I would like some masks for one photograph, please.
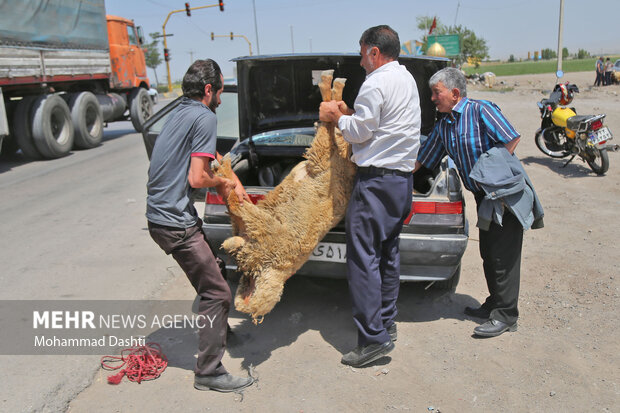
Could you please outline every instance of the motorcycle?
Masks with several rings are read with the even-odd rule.
[[[572,83],[557,84],[549,97],[538,102],[542,120],[541,127],[535,132],[535,142],[540,151],[553,158],[563,158],[572,155],[570,159],[562,166],[565,167],[577,156],[584,160],[597,175],[604,175],[609,167],[608,150],[617,151],[619,146],[608,144],[613,138],[610,129],[602,124],[606,114],[590,115],[577,115],[575,109],[567,107],[572,101],[575,93],[579,92],[578,87]]]

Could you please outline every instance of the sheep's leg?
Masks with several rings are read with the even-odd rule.
[[[334,134],[334,144],[336,145],[338,154],[341,157],[348,160],[351,154],[350,148],[350,144],[346,142],[342,136],[341,132],[338,129]],[[345,78],[336,78],[333,83],[332,93],[332,97],[334,100],[341,101],[342,99],[342,95],[346,80]]]
[[[305,156],[308,161],[306,168],[309,175],[314,176],[326,170],[329,166],[329,156],[324,156],[332,152],[332,148],[334,124],[332,123],[320,122],[312,145],[307,151]],[[326,70],[321,73],[321,79],[318,85],[323,99],[323,101],[332,101],[332,83],[334,70]]]
[[[344,78],[336,78],[333,82],[333,87],[331,91],[331,96],[333,100],[340,101],[342,100],[342,93],[345,85],[346,79]]]
[[[326,70],[321,73],[321,79],[318,85],[322,96],[323,101],[328,101],[332,100],[332,90],[331,90],[333,75],[334,70]]]

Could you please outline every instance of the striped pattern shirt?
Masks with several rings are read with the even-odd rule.
[[[520,136],[504,116],[497,105],[489,101],[468,99],[464,97],[453,108],[451,112],[446,114],[437,121],[427,140],[422,143],[417,159],[421,164],[430,169],[434,169],[445,155],[449,155],[455,163],[466,188],[475,193],[482,192],[481,188],[469,177],[471,170],[481,155],[492,147],[507,143]]]

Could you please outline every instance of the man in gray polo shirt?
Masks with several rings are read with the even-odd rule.
[[[233,190],[240,200],[249,199],[238,179],[231,180],[215,176],[211,168],[211,160],[222,158],[216,152],[217,127],[215,111],[221,102],[220,98],[223,88],[223,77],[219,66],[214,60],[208,59],[195,61],[184,76],[182,86],[184,98],[169,116],[154,146],[149,169],[147,208],[146,216],[151,237],[167,254],[171,254],[186,274],[200,298],[199,312],[203,320],[208,320],[199,331],[199,348],[195,373],[194,387],[200,390],[235,391],[251,385],[254,380],[250,377],[244,378],[231,376],[220,362],[225,352],[229,309],[232,299],[230,289],[223,276],[202,230],[202,223],[191,201],[191,188],[215,187],[220,196],[226,197]]]

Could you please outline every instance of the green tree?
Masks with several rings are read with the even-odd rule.
[[[515,58],[513,54],[512,53],[509,57],[508,62],[515,62]]]
[[[564,59],[569,57],[569,52],[567,48],[565,46],[562,50],[562,58]]]
[[[145,51],[145,62],[147,67],[151,68],[154,72],[157,85],[159,85],[156,69],[162,62],[161,56],[158,49],[159,40],[158,40],[161,36],[159,32],[155,32],[148,35],[152,38],[152,41],[144,46],[146,50]]]
[[[580,59],[584,59],[590,57],[590,53],[583,49],[579,49],[577,54],[577,58]]]
[[[423,52],[426,52],[427,44],[428,33],[432,25],[434,19],[436,19],[436,27],[433,31],[433,34],[439,34],[439,30],[445,29],[445,26],[440,22],[439,18],[432,17],[426,16],[417,16],[416,19],[417,24],[417,28],[424,33],[422,37],[421,41],[424,45],[423,48]]]
[[[557,57],[557,53],[554,51],[548,48],[541,50],[541,57],[543,60],[547,60],[552,59]]]
[[[473,31],[461,25],[449,26],[439,30],[438,34],[458,34],[461,41],[461,56],[456,59],[460,62],[465,61],[469,58],[473,58],[476,60],[482,60],[489,57],[488,52],[488,47],[485,39],[477,37]]]

